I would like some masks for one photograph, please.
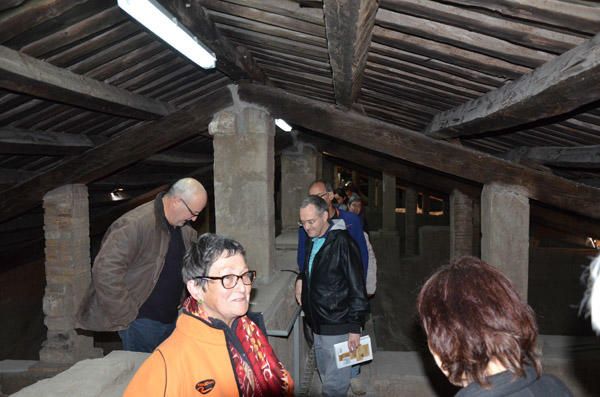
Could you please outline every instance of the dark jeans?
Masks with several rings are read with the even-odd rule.
[[[151,352],[171,334],[175,327],[175,323],[166,324],[161,322],[144,318],[138,318],[131,323],[128,328],[125,329],[118,332],[123,344],[123,350],[129,351],[146,352]]]

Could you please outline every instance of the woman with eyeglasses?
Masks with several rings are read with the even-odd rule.
[[[251,288],[257,272],[248,269],[245,259],[245,249],[235,240],[208,233],[203,235],[190,247],[184,258],[182,274],[190,296],[184,303],[173,334],[158,347],[141,366],[126,389],[124,396],[197,396],[202,393],[213,396],[284,396],[293,395],[293,380],[276,356],[268,341],[261,316],[248,312]]]

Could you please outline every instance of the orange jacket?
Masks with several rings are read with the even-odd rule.
[[[238,397],[239,393],[224,333],[187,314],[181,314],[177,321],[176,328],[170,337],[157,348],[141,366],[129,384],[123,395],[125,397],[181,397],[206,395],[210,397]]]

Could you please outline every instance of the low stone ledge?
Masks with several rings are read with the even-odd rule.
[[[83,360],[77,363],[70,368],[52,378],[39,381],[11,395],[15,397],[36,397],[40,396],[53,397],[75,396],[80,397],[120,397],[128,383],[143,361],[148,357],[148,353],[143,353],[120,351],[113,351],[104,358]]]

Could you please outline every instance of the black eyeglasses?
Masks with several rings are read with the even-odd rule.
[[[222,285],[225,289],[230,289],[234,288],[237,284],[239,279],[241,279],[244,285],[252,285],[252,284],[256,277],[256,271],[252,270],[244,273],[240,275],[230,274],[218,277],[208,276],[203,276],[195,277],[195,279],[220,280]]]
[[[180,199],[181,201],[190,213],[193,216],[191,217],[196,217],[200,215],[200,212],[194,213],[196,212],[193,212],[185,201],[181,197]]]

